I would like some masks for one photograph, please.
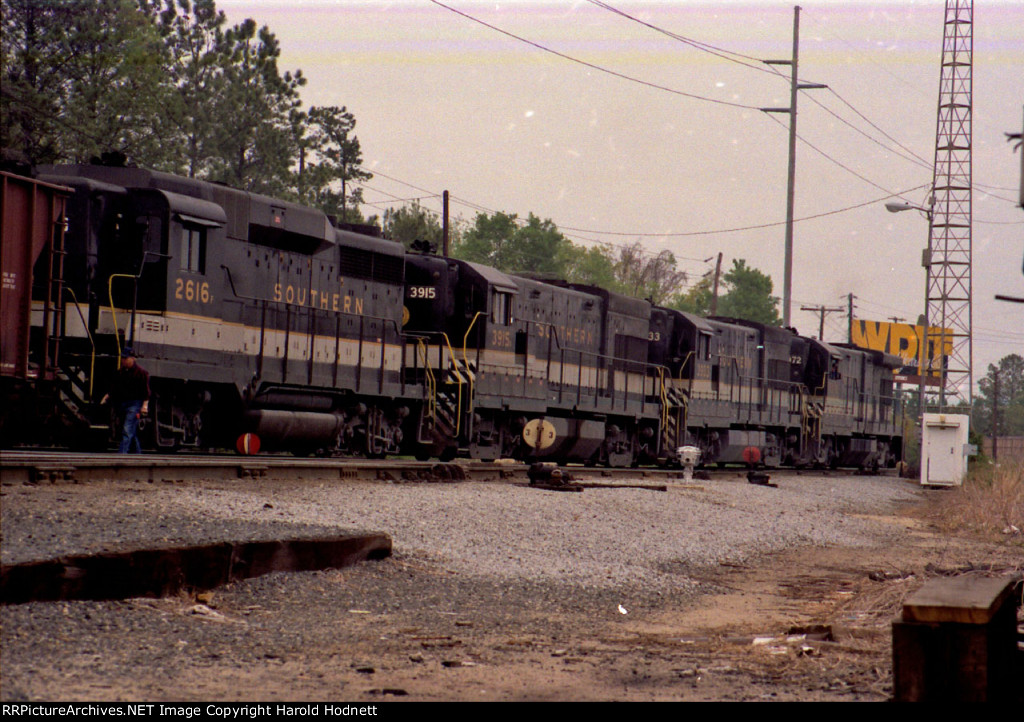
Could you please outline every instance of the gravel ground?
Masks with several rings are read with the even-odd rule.
[[[668,484],[668,492],[631,488],[589,488],[581,493],[550,492],[502,482],[423,483],[272,481],[2,485],[1,551],[4,564],[128,548],[330,535],[354,531],[386,532],[394,541],[392,558],[324,572],[277,573],[226,585],[209,594],[117,601],[38,602],[0,608],[0,699],[11,700],[426,700],[882,700],[888,694],[884,629],[870,639],[851,634],[822,652],[776,654],[750,645],[749,634],[784,634],[791,625],[814,621],[868,582],[863,566],[901,569],[961,558],[914,547],[924,539],[892,512],[927,495],[915,485],[895,478],[776,474],[777,489],[751,485],[739,474],[710,481]]]
[[[745,563],[750,557],[803,545],[851,547],[870,543],[878,533],[877,524],[864,516],[889,511],[896,504],[914,500],[919,492],[912,484],[890,477],[781,476],[778,488],[747,484],[742,478],[669,485],[668,492],[629,488],[590,488],[581,493],[558,493],[504,483],[386,483],[378,482],[149,485],[115,484],[93,486],[5,487],[2,508],[2,561],[7,564],[125,548],[326,535],[344,531],[381,531],[391,536],[396,553],[434,560],[459,573],[499,579],[570,583],[593,589],[626,584],[656,593],[678,589],[680,571],[728,562]]]

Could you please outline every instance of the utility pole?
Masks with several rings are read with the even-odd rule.
[[[719,252],[718,254],[713,284],[713,293],[710,308],[710,315],[714,316],[717,312],[718,292],[721,267],[723,253]]]
[[[447,259],[449,255],[449,191],[444,189],[442,197],[443,204],[442,219],[443,251],[442,256]]]
[[[853,302],[855,297],[852,292],[847,295],[848,307],[848,337],[847,342],[852,345],[853,343],[853,330],[854,310],[854,306]]]
[[[841,307],[835,308],[831,308],[823,306],[801,306],[801,310],[808,311],[813,311],[820,314],[819,333],[818,339],[823,342],[824,320],[827,313],[840,313],[847,309]]]
[[[999,410],[999,369],[995,368],[993,372],[994,381],[993,386],[992,417],[992,441],[993,461],[998,462]]]
[[[790,114],[787,195],[787,210],[785,240],[785,256],[783,298],[783,327],[791,327],[791,308],[792,286],[794,202],[795,198],[795,177],[797,128],[797,109],[798,89],[826,89],[828,85],[798,82],[799,30],[799,17],[801,8],[797,5],[794,9],[793,42],[792,60],[763,60],[766,65],[791,65],[790,105],[786,108],[760,108],[763,113],[786,113]]]

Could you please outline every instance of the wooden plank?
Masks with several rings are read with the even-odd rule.
[[[981,625],[988,624],[1012,592],[1013,580],[1006,578],[965,576],[937,579],[928,582],[906,600],[903,607],[902,621],[939,623],[946,622]]]

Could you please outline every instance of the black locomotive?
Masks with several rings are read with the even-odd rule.
[[[893,464],[900,454],[900,414],[892,392],[896,357],[801,337],[790,331],[733,319],[705,319],[594,287],[511,275],[467,261],[408,251],[365,227],[345,226],[310,208],[213,184],[140,169],[91,165],[40,167],[33,179],[4,174],[3,301],[3,443],[105,437],[104,411],[96,404],[125,347],[131,345],[150,373],[153,395],[144,431],[150,446],[161,449],[254,447],[303,453],[412,454],[419,457],[544,460],[624,466],[675,463],[679,446],[697,446],[703,463],[882,466]]]

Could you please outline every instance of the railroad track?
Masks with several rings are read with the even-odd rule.
[[[430,481],[491,480],[526,481],[529,465],[518,462],[489,462],[465,460],[450,463],[422,462],[404,459],[376,460],[351,458],[341,459],[298,459],[288,456],[271,456],[247,457],[227,455],[131,455],[5,450],[0,453],[0,482],[6,484],[117,481],[179,482],[201,480],[263,479],[268,480],[333,480]],[[685,479],[682,470],[649,468],[603,468],[568,466],[567,471],[575,477],[602,478],[612,483],[633,480],[675,481]],[[710,479],[722,480],[744,478],[746,470],[738,468],[709,470]],[[799,470],[775,469],[767,472],[777,478],[804,473],[846,475],[855,473],[848,470],[803,472]]]

